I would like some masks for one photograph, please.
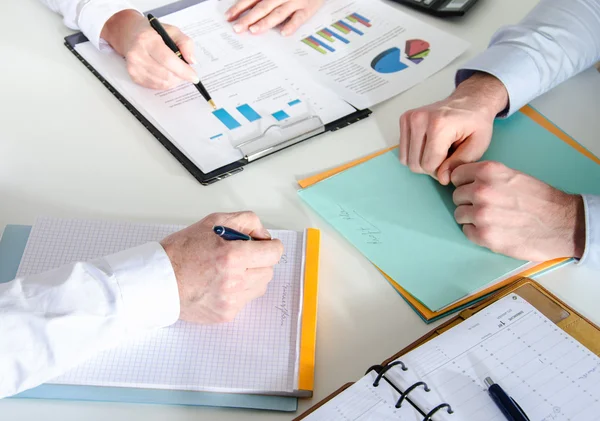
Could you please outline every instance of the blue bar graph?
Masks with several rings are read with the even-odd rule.
[[[261,117],[252,107],[247,104],[243,104],[243,105],[237,107],[237,109],[249,122],[253,122],[257,120],[261,119]]]
[[[354,32],[360,35],[360,36],[364,35],[364,33],[356,28],[352,26],[346,22],[343,22],[345,26]]]
[[[282,110],[281,110],[272,114],[272,115],[276,120],[281,121],[286,119],[289,118],[289,115]]]
[[[212,112],[229,130],[232,130],[237,128],[241,126],[241,124],[230,115],[225,109],[222,108]]]
[[[289,107],[290,106],[293,106],[301,103],[302,102],[298,99],[294,100],[290,102],[288,102]]]
[[[370,20],[363,16],[357,13],[354,13],[354,16],[362,20],[363,20],[368,23],[370,22]]]
[[[310,36],[307,38],[323,47],[331,52],[335,52],[335,49],[331,47],[325,43],[320,41],[316,38],[314,36]]]
[[[223,136],[222,134],[219,134],[215,135],[209,138],[211,139],[209,140],[213,140]]]

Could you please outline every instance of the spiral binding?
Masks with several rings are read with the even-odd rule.
[[[420,408],[409,398],[409,394],[422,385],[424,392],[430,392],[431,390],[425,382],[421,381],[415,383],[403,391],[387,378],[385,375],[391,368],[399,366],[402,371],[407,371],[408,367],[400,360],[396,360],[383,366],[381,365],[376,365],[372,366],[367,370],[366,374],[372,371],[377,371],[377,376],[373,383],[373,387],[378,387],[382,379],[386,382],[400,394],[400,396],[394,408],[400,408],[405,401],[409,403],[422,415],[424,416],[423,421],[431,421],[433,416],[439,411],[445,409],[449,415],[454,413],[449,403],[441,403],[428,412],[426,412]]]

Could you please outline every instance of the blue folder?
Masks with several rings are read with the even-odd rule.
[[[233,394],[204,392],[113,387],[81,386],[50,384],[45,384],[16,395],[17,398],[36,398],[69,400],[102,401],[180,405],[231,407],[239,408],[271,410],[293,412],[297,410],[297,398],[292,397],[269,396],[246,394]],[[15,278],[31,230],[31,226],[15,225],[7,225],[0,239],[0,283],[9,282]]]

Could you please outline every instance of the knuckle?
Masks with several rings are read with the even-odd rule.
[[[489,224],[491,217],[491,208],[488,206],[474,206],[473,213],[473,218],[475,225],[479,227],[484,226]]]
[[[493,189],[490,185],[483,183],[479,183],[474,186],[473,193],[473,198],[475,203],[489,203],[493,194]]]
[[[486,177],[490,177],[504,170],[504,165],[498,162],[494,161],[485,161],[480,163],[480,167],[478,172],[480,176]]]
[[[496,245],[494,243],[494,237],[493,230],[488,227],[478,228],[476,232],[475,241],[476,243],[493,251],[497,250],[496,249]]]
[[[412,111],[409,118],[410,118],[411,123],[418,125],[426,124],[428,122],[429,118],[429,114],[426,110],[420,109],[419,109]]]
[[[238,258],[237,253],[234,252],[229,244],[226,244],[226,249],[217,259],[217,264],[220,270],[225,271],[231,270],[236,264],[239,259]]]

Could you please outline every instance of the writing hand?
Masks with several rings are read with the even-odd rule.
[[[181,307],[180,319],[198,323],[216,323],[232,321],[239,312],[252,300],[264,295],[273,276],[274,267],[279,261],[283,253],[283,246],[280,240],[270,240],[270,236],[256,215],[250,212],[220,213],[210,215],[197,223],[164,239],[161,243],[171,261],[178,283]],[[224,225],[264,241],[226,241],[213,233],[214,225]]]
[[[127,65],[127,69],[133,81],[148,88],[163,90],[171,88],[184,81],[197,83],[199,79],[194,69],[183,61],[168,48],[160,36],[149,24],[144,16],[133,10],[125,10],[114,15],[108,20],[102,30],[101,37],[109,43],[113,49],[125,58]],[[179,48],[186,62],[194,64],[195,60],[193,55],[194,47],[193,41],[174,26],[163,24],[165,29]]]

